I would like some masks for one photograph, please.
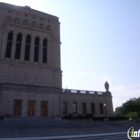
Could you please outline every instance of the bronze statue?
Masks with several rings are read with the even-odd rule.
[[[104,87],[105,85],[106,92],[110,91],[109,90],[109,86],[108,82],[105,82]]]

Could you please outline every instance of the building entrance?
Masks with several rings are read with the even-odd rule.
[[[14,99],[13,110],[13,115],[16,116],[21,116],[22,114],[22,100],[18,99]]]
[[[41,116],[48,116],[48,101],[41,101]]]
[[[35,116],[35,107],[36,101],[34,100],[28,100],[27,112],[27,116]]]

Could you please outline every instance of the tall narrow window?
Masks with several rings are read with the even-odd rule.
[[[67,102],[63,102],[63,114],[67,114]]]
[[[43,42],[43,63],[47,63],[47,39],[44,39]]]
[[[100,114],[104,114],[104,112],[103,103],[101,103],[99,104]]]
[[[77,103],[75,102],[74,101],[72,106],[73,108],[73,114],[77,114]]]
[[[95,114],[95,103],[91,103],[91,114]]]
[[[83,114],[86,114],[87,112],[86,107],[86,103],[82,103],[82,110]]]
[[[26,42],[25,51],[25,55],[24,59],[28,61],[29,61],[30,48],[31,40],[31,36],[29,34],[26,38]]]
[[[13,33],[10,31],[8,35],[7,45],[6,50],[6,58],[10,58],[11,56],[12,43],[13,37]]]
[[[20,32],[17,37],[16,47],[15,58],[16,59],[20,59],[21,46],[22,38],[22,34]]]
[[[38,62],[39,49],[39,37],[36,37],[35,40],[35,44],[34,57],[34,62]]]

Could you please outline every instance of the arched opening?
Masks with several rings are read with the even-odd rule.
[[[26,18],[23,22],[23,25],[27,25],[27,21]]]
[[[47,27],[48,32],[49,31],[51,31],[51,26],[49,24]]]
[[[19,19],[17,17],[15,20],[15,23],[19,24],[17,23],[19,23]]]
[[[10,22],[11,21],[11,17],[9,15],[6,19],[6,21]]]
[[[36,27],[36,23],[34,22],[32,22],[32,27]]]
[[[44,29],[44,26],[41,22],[40,27],[40,29]]]

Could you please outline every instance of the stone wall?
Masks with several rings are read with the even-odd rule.
[[[1,87],[0,91],[0,116],[5,114],[9,114],[13,115],[13,105],[14,99],[21,99],[22,101],[22,116],[27,116],[27,101],[30,100],[35,100],[36,102],[36,112],[35,116],[40,116],[40,105],[41,101],[48,101],[48,116],[63,116],[67,114],[63,114],[63,102],[67,102],[68,106],[67,107],[67,111],[68,109],[67,115],[69,114],[73,114],[73,110],[72,105],[73,102],[77,103],[77,113],[73,115],[79,115],[79,114],[83,115],[82,110],[82,103],[86,103],[86,107],[87,113],[85,114],[91,114],[91,103],[95,103],[95,112],[94,116],[105,116],[105,112],[102,114],[100,114],[99,106],[99,102],[100,103],[106,104],[106,112],[107,116],[113,116],[113,112],[112,99],[111,93],[102,92],[98,92],[100,93],[99,95],[96,91],[95,94],[79,93],[63,92],[65,91],[60,88],[56,88],[39,86],[22,85],[12,84],[1,84],[0,87]]]
[[[66,114],[63,114],[63,102],[67,102],[68,106],[68,110],[67,115],[69,114],[73,114],[72,103],[75,102],[77,103],[77,113],[75,115],[81,114],[82,115],[83,115],[82,110],[82,103],[86,103],[87,109],[87,114],[91,114],[91,103],[95,103],[95,112],[94,116],[105,116],[105,110],[103,114],[100,114],[99,107],[99,103],[106,104],[106,112],[108,116],[113,116],[113,110],[112,97],[111,93],[94,91],[72,90],[67,89],[67,91],[63,91],[60,96],[60,103],[61,111],[61,115],[63,116]]]
[[[31,86],[16,85],[12,84],[2,84],[1,87],[2,92],[0,94],[0,98],[1,102],[0,103],[0,116],[2,116],[6,114],[10,114],[13,115],[13,107],[14,99],[21,99],[22,101],[22,116],[27,116],[27,101],[30,100],[35,100],[36,102],[35,110],[36,110],[35,116],[40,116],[41,101],[48,101],[48,115],[49,117],[54,116],[59,116],[59,93],[60,89],[54,88],[50,88]]]
[[[58,19],[59,18],[54,16],[34,10],[29,7],[25,6],[25,7],[10,5],[11,4],[0,3],[0,37],[0,83],[7,83],[30,84],[43,86],[62,87],[62,74],[60,63],[60,24]],[[47,38],[48,42],[47,51],[47,63],[38,62],[34,62],[31,58],[34,54],[34,51],[32,51],[32,46],[30,47],[30,60],[25,62],[24,57],[25,49],[21,49],[20,59],[14,59],[14,55],[15,51],[12,47],[12,50],[11,55],[13,55],[13,57],[9,58],[5,58],[6,49],[7,43],[7,36],[9,31],[12,31],[16,36],[19,32],[20,33],[22,34],[22,38],[23,40],[23,36],[31,35],[34,39],[37,35],[40,39]],[[40,61],[42,58],[42,54],[40,54],[40,47],[42,46],[39,46],[39,57]],[[24,45],[22,41],[22,47],[26,46]],[[14,47],[16,46],[11,46]]]

